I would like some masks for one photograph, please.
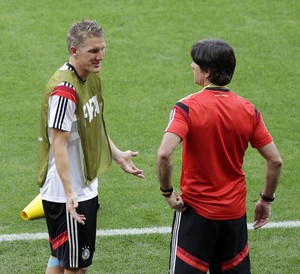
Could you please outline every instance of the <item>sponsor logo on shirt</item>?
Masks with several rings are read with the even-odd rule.
[[[97,96],[93,96],[93,97],[89,99],[89,100],[83,107],[83,109],[84,117],[88,119],[89,122],[91,122],[100,112],[99,106],[97,98]]]

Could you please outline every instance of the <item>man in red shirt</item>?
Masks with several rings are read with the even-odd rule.
[[[205,273],[209,270],[210,274],[225,273],[231,274],[235,273],[250,274],[250,264],[248,242],[246,212],[246,189],[245,174],[243,170],[243,160],[248,144],[257,149],[266,161],[267,167],[265,183],[259,199],[255,207],[254,228],[259,228],[267,223],[271,214],[271,203],[275,197],[275,191],[279,181],[282,163],[280,155],[264,123],[260,112],[248,101],[232,92],[226,85],[230,83],[235,69],[236,61],[233,49],[224,41],[216,39],[199,40],[192,48],[191,53],[193,61],[191,66],[194,72],[194,82],[204,88],[200,91],[190,95],[178,101],[171,111],[169,124],[166,129],[158,152],[157,165],[157,171],[161,191],[171,208],[175,209],[172,236],[169,273]],[[182,157],[182,168],[180,184],[181,196],[172,189],[173,152],[181,141],[183,146]]]

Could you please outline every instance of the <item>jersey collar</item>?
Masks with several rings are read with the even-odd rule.
[[[80,76],[78,74],[73,65],[68,62],[65,64],[68,66],[68,70],[73,71],[79,79],[83,82],[85,82],[85,80],[82,80]]]
[[[210,84],[208,85],[202,89],[205,90],[212,90],[217,91],[228,92],[231,90],[226,86],[221,86]]]

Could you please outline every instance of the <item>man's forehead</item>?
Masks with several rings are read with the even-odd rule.
[[[100,48],[106,47],[106,45],[104,37],[87,37],[84,42],[83,46],[88,46],[88,47],[92,46],[95,47],[93,46],[102,47]]]

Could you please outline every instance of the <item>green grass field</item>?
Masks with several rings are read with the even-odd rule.
[[[0,66],[0,174],[0,234],[10,234],[46,232],[45,219],[24,222],[18,213],[40,192],[35,182],[36,145],[41,98],[45,84],[57,68],[69,59],[65,39],[69,24],[84,18],[94,19],[105,28],[107,46],[106,57],[103,63],[101,75],[104,90],[106,123],[110,136],[120,149],[138,150],[140,154],[135,163],[144,170],[146,177],[143,181],[125,174],[114,164],[100,179],[99,193],[101,205],[98,221],[98,229],[161,227],[171,226],[173,213],[168,207],[159,191],[155,170],[156,153],[166,126],[170,109],[177,100],[200,89],[193,82],[190,53],[191,44],[202,38],[217,37],[228,41],[235,50],[237,61],[236,72],[230,88],[255,104],[260,111],[281,153],[284,162],[282,178],[273,207],[272,222],[300,220],[299,198],[300,194],[298,169],[300,165],[300,122],[299,117],[300,55],[299,46],[300,6],[297,0],[249,0],[216,0],[208,1],[142,0],[66,1],[0,0],[1,61]],[[148,234],[150,235],[98,237],[94,262],[89,273],[102,274],[158,274],[167,273],[170,234]],[[249,232],[253,274],[300,274],[300,227],[257,230]],[[0,242],[0,274],[44,273],[49,255],[49,248],[47,240]],[[249,149],[246,156],[245,170],[247,174],[248,196],[247,208],[249,222],[253,221],[253,209],[264,181],[265,164],[256,151]],[[178,186],[180,171],[180,148],[175,154],[174,186]]]

